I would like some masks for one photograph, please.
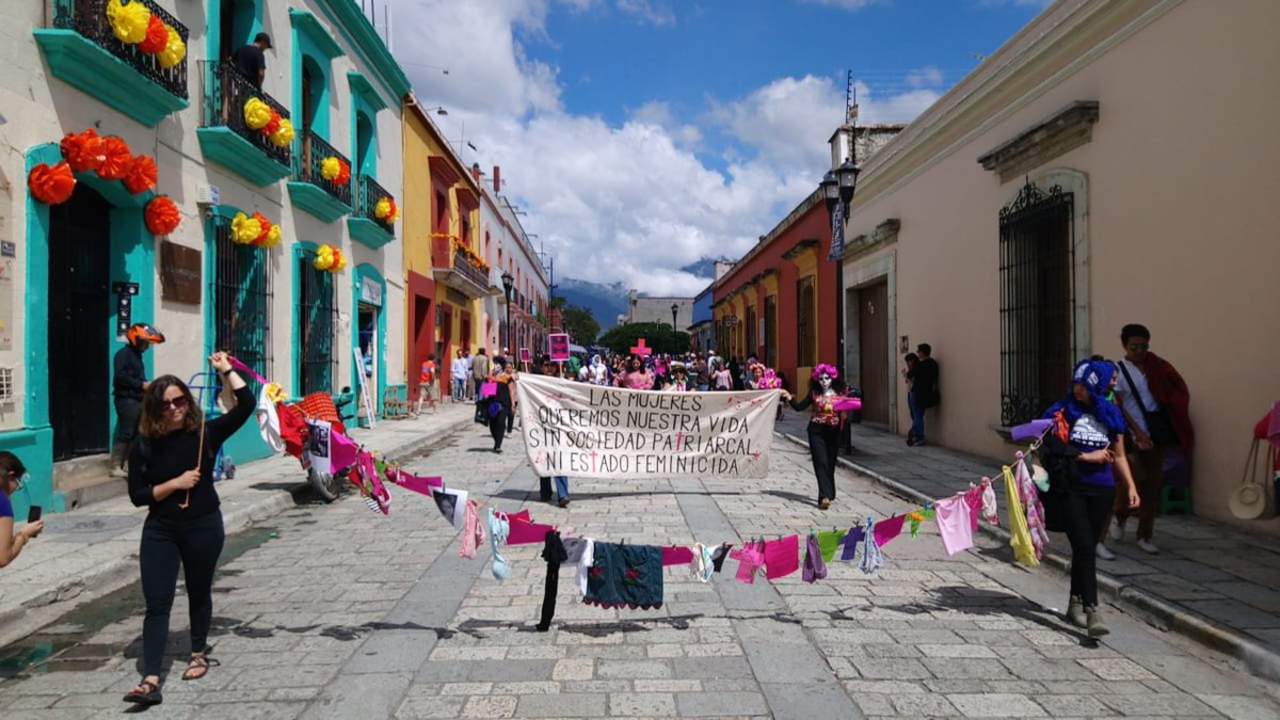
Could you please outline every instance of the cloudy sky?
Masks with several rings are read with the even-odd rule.
[[[392,45],[424,105],[447,109],[435,119],[467,162],[501,166],[507,193],[529,212],[523,223],[556,259],[557,275],[599,282],[619,281],[654,294],[694,294],[706,283],[678,269],[703,257],[740,256],[813,188],[830,162],[826,141],[843,116],[846,69],[853,69],[863,122],[908,122],[1038,13],[1045,0],[387,0],[392,5]]]

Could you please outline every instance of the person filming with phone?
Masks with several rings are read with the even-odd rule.
[[[26,475],[26,467],[12,452],[0,451],[0,568],[7,566],[17,558],[27,543],[42,532],[44,524],[40,518],[40,509],[34,506],[27,522],[16,534],[14,530],[15,520],[10,496],[22,488],[23,479]]]

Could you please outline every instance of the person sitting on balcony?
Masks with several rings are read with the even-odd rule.
[[[235,65],[244,77],[255,85],[261,91],[265,76],[266,65],[264,51],[272,48],[270,36],[264,32],[260,32],[255,37],[253,43],[241,47],[234,52],[232,58]]]

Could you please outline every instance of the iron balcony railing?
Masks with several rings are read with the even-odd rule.
[[[226,127],[255,146],[268,156],[286,166],[291,168],[292,142],[281,147],[272,142],[261,130],[253,130],[245,123],[244,106],[251,99],[256,98],[264,102],[284,119],[290,119],[289,111],[269,94],[259,89],[230,61],[215,64],[203,60],[200,64],[201,75],[209,79],[205,91],[204,127]],[[212,64],[212,72],[208,71]]]
[[[312,131],[308,131],[304,134],[300,153],[295,158],[295,173],[297,180],[315,185],[323,189],[336,199],[350,207],[352,203],[352,195],[350,181],[342,184],[324,179],[321,171],[322,163],[326,158],[334,157],[350,166],[349,160],[343,155]]]
[[[54,11],[53,24],[55,28],[73,30],[118,58],[177,97],[188,99],[186,58],[171,68],[160,67],[158,55],[149,55],[140,51],[137,45],[125,44],[115,37],[106,13],[108,0],[54,0]],[[150,12],[176,31],[185,44],[188,40],[189,30],[172,15],[151,0],[131,0],[146,5]]]
[[[394,233],[394,220],[389,219],[385,220],[376,217],[375,209],[379,201],[385,198],[390,201],[394,201],[393,197],[386,189],[381,186],[369,175],[361,174],[359,178],[359,204],[355,211],[358,216],[364,217],[375,221],[390,233]]]
[[[454,255],[454,269],[461,275],[478,286],[486,289],[489,285],[488,277],[486,272],[472,263],[469,257],[464,252],[456,252]]]

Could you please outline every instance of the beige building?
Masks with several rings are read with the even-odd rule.
[[[694,297],[660,297],[644,295],[633,289],[628,292],[628,312],[618,316],[618,324],[649,323],[671,324],[673,320],[672,306],[676,306],[674,327],[682,331],[692,325]]]
[[[1277,330],[1280,326],[1280,202],[1280,149],[1273,122],[1280,112],[1276,81],[1280,69],[1280,4],[1269,0],[1198,2],[1174,0],[1058,0],[863,165],[848,224],[844,271],[847,368],[864,390],[867,419],[905,433],[910,424],[900,370],[902,352],[929,341],[941,366],[942,405],[928,416],[931,442],[994,457],[1012,455],[1000,429],[1040,413],[1064,393],[1073,361],[1094,353],[1119,358],[1121,325],[1139,321],[1152,329],[1152,349],[1175,364],[1190,385],[1197,446],[1192,470],[1195,512],[1212,518],[1232,519],[1226,502],[1239,481],[1253,425],[1280,396]],[[1280,530],[1275,519],[1255,524]]]

